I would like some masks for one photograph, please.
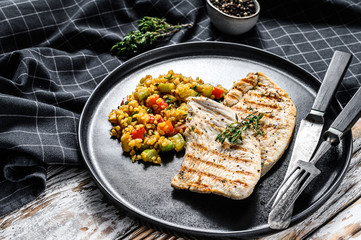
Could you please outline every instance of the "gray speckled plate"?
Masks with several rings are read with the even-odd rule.
[[[79,127],[79,142],[84,159],[93,177],[104,194],[110,198],[115,205],[144,220],[156,225],[185,233],[217,237],[247,237],[267,234],[273,231],[267,225],[268,210],[265,205],[283,179],[293,147],[293,140],[284,155],[268,174],[260,180],[253,194],[245,200],[234,200],[212,195],[206,195],[173,189],[170,185],[171,180],[180,167],[184,153],[165,155],[161,166],[138,162],[132,163],[129,156],[123,152],[119,141],[110,138],[109,131],[112,127],[107,118],[110,111],[118,106],[123,98],[134,90],[140,79],[148,74],[155,76],[166,73],[171,69],[186,76],[199,77],[205,81],[214,84],[219,84],[231,89],[233,82],[245,76],[249,72],[261,71],[287,91],[294,102],[298,111],[296,131],[300,120],[309,112],[320,84],[318,80],[304,70],[280,57],[258,49],[242,45],[217,42],[197,42],[168,46],[144,53],[124,63],[107,76],[94,91],[83,110]],[[323,173],[308,187],[295,204],[294,216],[291,225],[301,221],[319,208],[337,188],[343,178],[351,157],[352,147],[351,134],[347,134],[341,144],[330,152],[317,166]],[[340,109],[339,104],[334,100],[327,117],[326,128]]]

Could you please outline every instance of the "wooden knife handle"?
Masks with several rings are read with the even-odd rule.
[[[328,68],[324,78],[321,84],[321,86],[318,92],[314,103],[311,109],[325,113],[331,101],[334,96],[336,91],[342,80],[352,59],[352,55],[349,53],[339,51],[335,51]]]

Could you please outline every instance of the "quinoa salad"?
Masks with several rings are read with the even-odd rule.
[[[123,151],[129,153],[133,162],[139,160],[160,164],[161,160],[160,152],[170,152],[174,151],[178,152],[184,149],[186,141],[184,134],[186,128],[186,124],[185,120],[188,112],[187,101],[189,97],[196,97],[201,96],[217,100],[222,100],[227,93],[226,89],[219,85],[215,86],[205,83],[199,78],[194,79],[174,72],[171,69],[167,74],[161,75],[154,79],[150,74],[142,78],[132,94],[124,98],[118,108],[111,111],[107,119],[113,124],[110,132],[111,136],[120,140]]]

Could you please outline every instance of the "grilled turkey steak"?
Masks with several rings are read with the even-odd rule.
[[[244,78],[235,82],[233,87],[226,96],[224,102],[225,105],[230,107],[239,114],[247,115],[254,111],[264,113],[262,120],[262,127],[264,135],[257,135],[261,148],[262,170],[262,176],[264,176],[281,157],[287,148],[292,137],[296,122],[296,109],[291,99],[287,93],[268,77],[262,73],[258,72],[259,73],[250,73]]]
[[[261,158],[260,145],[255,135],[246,131],[242,142],[237,144],[232,145],[226,142],[222,143],[215,141],[218,134],[223,131],[226,125],[236,121],[234,111],[228,107],[222,104],[207,98],[200,97],[198,98],[192,98],[188,103],[188,107],[187,128],[185,134],[187,139],[186,152],[182,165],[178,173],[172,180],[171,185],[177,189],[184,189],[201,193],[211,193],[235,199],[243,199],[249,196],[260,178],[261,170]]]
[[[250,196],[261,176],[264,176],[281,157],[287,148],[293,133],[296,121],[296,109],[289,95],[274,82],[262,73],[250,73],[244,78],[235,82],[233,87],[226,96],[222,104],[204,97],[190,98],[188,105],[187,127],[185,134],[187,139],[186,152],[180,169],[171,182],[172,187],[202,193],[211,193],[234,199],[243,199]],[[230,124],[236,121],[236,113],[239,119],[243,119],[256,112],[262,113],[261,126],[262,134],[257,135],[254,131],[248,129],[242,133],[243,140],[236,144],[231,144],[227,141],[221,143],[216,140],[217,136]]]

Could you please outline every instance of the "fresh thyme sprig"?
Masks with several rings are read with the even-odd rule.
[[[252,127],[255,132],[256,135],[262,135],[264,134],[262,130],[260,128],[260,121],[264,114],[262,113],[258,113],[257,115],[251,114],[245,118],[245,119],[240,122],[236,113],[236,122],[229,124],[227,124],[225,129],[219,134],[217,135],[216,140],[223,144],[226,139],[232,144],[235,144],[243,140],[242,135],[243,132],[249,128]]]
[[[165,18],[159,18],[146,16],[139,20],[138,30],[129,32],[121,41],[116,43],[111,49],[110,52],[115,55],[124,56],[130,56],[134,55],[143,50],[155,44],[157,40],[161,39],[174,33],[178,31],[184,27],[189,27],[193,24],[182,24],[174,25],[167,23]]]

